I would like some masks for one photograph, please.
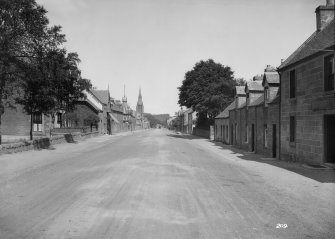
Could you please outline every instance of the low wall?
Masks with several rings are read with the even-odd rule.
[[[66,133],[72,133],[76,132],[85,133],[91,133],[99,130],[96,128],[98,127],[94,126],[92,128],[89,126],[85,126],[87,127],[70,128],[54,128],[53,130],[53,134]]]
[[[38,150],[39,149],[46,149],[50,147],[52,145],[63,143],[73,143],[76,141],[83,140],[87,138],[89,138],[96,137],[100,135],[98,131],[95,132],[85,133],[60,134],[55,134],[50,138],[41,138],[27,141],[23,142],[13,143],[8,144],[0,145],[0,154],[9,153],[13,153],[25,151],[34,149]]]
[[[209,139],[210,137],[210,130],[208,130],[197,128],[195,127],[193,130],[193,134],[200,137],[207,138]]]

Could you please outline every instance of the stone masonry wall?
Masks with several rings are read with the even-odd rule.
[[[30,133],[30,116],[23,112],[23,110],[22,106],[18,105],[17,105],[15,109],[7,107],[6,106],[4,114],[1,117],[1,130],[3,135],[13,135],[28,136]]]
[[[8,144],[0,145],[0,154],[7,153],[14,153],[35,149],[45,149],[51,146],[52,145],[63,143],[72,143],[79,140],[83,140],[87,138],[96,137],[100,135],[98,131],[95,132],[74,134],[56,135],[50,138],[41,138],[30,141],[21,142]]]
[[[325,55],[319,56],[287,69],[281,72],[282,77],[281,102],[281,159],[315,163],[322,163],[324,160],[324,125],[323,120],[325,114],[335,114],[334,102],[334,92],[325,92],[323,82],[323,60]],[[290,100],[289,93],[289,74],[294,68],[296,72],[296,98]],[[296,116],[296,138],[295,142],[290,142],[289,122],[290,116]],[[324,98],[328,98],[334,103],[330,104],[318,104],[318,102],[323,102]]]

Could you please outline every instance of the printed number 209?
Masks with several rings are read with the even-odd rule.
[[[288,227],[287,224],[278,224],[277,223],[276,228],[287,228]]]

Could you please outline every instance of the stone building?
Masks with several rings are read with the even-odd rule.
[[[214,140],[217,141],[222,142],[226,144],[229,144],[230,140],[229,135],[229,111],[235,109],[236,105],[236,99],[230,104],[229,104],[227,108],[223,111],[215,118],[214,135]]]
[[[125,89],[124,91],[124,96],[122,97],[122,101],[123,119],[123,127],[125,131],[130,131],[135,130],[136,121],[135,119],[135,115],[133,111],[130,107],[127,102],[127,98],[125,94]]]
[[[85,127],[99,130],[99,132],[103,132],[102,125],[103,105],[95,95],[90,91],[85,91],[86,99],[81,99],[75,102],[75,108],[73,112],[67,112],[66,117],[63,111],[57,112],[52,122],[52,116],[40,113],[36,113],[31,116],[24,112],[22,106],[17,104],[15,108],[7,106],[1,118],[2,122],[1,127],[4,141],[14,141],[20,139],[29,139],[31,123],[32,120],[33,126],[32,128],[34,137],[48,137],[55,133],[82,131]],[[72,130],[63,131],[64,128],[71,128]]]
[[[25,113],[21,105],[15,105],[15,107],[4,107],[4,113],[1,117],[1,129],[2,137],[3,141],[14,141],[18,139],[29,139],[31,124],[31,119],[33,122],[33,135],[38,137],[39,136],[50,136],[50,122],[51,118],[44,114],[38,113],[31,115]],[[59,122],[56,115],[55,123]]]
[[[235,99],[227,108],[216,117],[215,122],[215,140],[234,145],[239,148],[252,152],[266,155],[266,156],[278,158],[279,144],[279,94],[280,80],[275,68],[268,65],[265,70],[264,75],[254,77],[252,81],[247,82],[246,86],[236,86],[235,91]]]
[[[109,89],[105,90],[91,90],[91,92],[101,103],[103,107],[102,112],[103,113],[99,115],[100,121],[100,128],[99,126],[100,133],[105,134],[111,134],[111,119],[112,121],[111,112],[111,98],[110,94]]]
[[[63,129],[59,130],[55,129],[56,132],[69,132],[82,129],[83,128],[88,128],[93,131],[97,130],[101,133],[105,132],[104,131],[103,124],[104,123],[103,119],[104,113],[104,106],[100,99],[93,93],[93,90],[88,91],[83,91],[86,97],[77,101],[76,101],[74,110],[71,112],[67,112],[62,115],[63,121]]]
[[[183,133],[192,134],[193,129],[194,125],[193,123],[194,115],[194,111],[191,109],[187,109],[183,111],[182,112],[182,122],[183,120],[182,131]]]
[[[335,118],[334,61],[335,38],[334,9],[334,0],[328,0],[326,6],[319,6],[316,10],[316,31],[295,51],[280,65],[279,70],[281,77],[281,112],[280,119],[281,123],[280,132],[280,150],[281,158],[284,159],[318,164],[323,163],[335,163]]]

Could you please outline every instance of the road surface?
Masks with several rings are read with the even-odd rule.
[[[227,147],[219,147],[205,139],[187,137],[164,130],[150,130],[122,136],[104,136],[91,139],[75,144],[57,145],[55,149],[26,152],[17,154],[0,156],[0,238],[26,238],[33,239],[46,238],[131,239],[167,238],[171,239],[222,238],[300,238],[335,238],[335,190],[334,183],[321,183],[275,166],[253,161],[243,160],[238,153],[232,151]]]

